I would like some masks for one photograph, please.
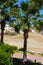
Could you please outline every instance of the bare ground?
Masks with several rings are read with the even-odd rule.
[[[35,33],[31,33],[30,31],[29,36],[29,37],[27,41],[28,41],[27,44],[27,51],[39,52],[43,53],[43,35],[42,35]],[[23,34],[19,34],[21,35],[13,36],[7,36],[9,35],[5,36],[4,37],[4,42],[5,42],[11,45],[17,46],[18,48],[22,48],[23,46],[23,41],[24,43],[23,38]]]

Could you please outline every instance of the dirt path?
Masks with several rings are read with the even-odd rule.
[[[35,61],[36,59],[36,62],[41,62],[39,63],[43,64],[43,57],[36,55],[31,54],[27,54],[27,59],[32,60],[30,61]],[[13,54],[14,59],[15,58],[19,58],[23,59],[23,53],[17,53],[19,52]]]
[[[29,33],[29,36],[27,46],[27,51],[39,52],[43,53],[43,36],[39,34],[35,33]],[[23,41],[24,43],[23,38],[23,34],[19,34],[21,35],[13,36],[4,36],[4,42],[5,42],[11,45],[17,46],[18,48],[22,48],[23,46]]]

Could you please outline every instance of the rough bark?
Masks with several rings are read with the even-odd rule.
[[[28,30],[26,29],[23,30],[24,34],[24,45],[23,56],[23,61],[24,63],[27,59],[27,44],[28,34]],[[29,13],[27,11],[26,18],[23,20],[25,21],[24,24],[28,22],[28,17]],[[28,25],[27,24],[27,26],[28,26]]]
[[[1,29],[1,41],[3,44],[4,33],[3,29],[2,31]]]
[[[27,43],[28,33],[25,29],[24,34],[24,46],[23,57],[23,61],[24,63],[27,59]]]
[[[3,44],[4,40],[3,42],[4,34],[4,30],[5,24],[5,20],[4,18],[1,22],[1,41]]]

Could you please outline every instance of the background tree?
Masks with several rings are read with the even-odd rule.
[[[5,27],[6,21],[9,17],[10,16],[6,17],[1,21],[1,42],[3,42],[4,33],[4,29]],[[6,18],[7,18],[7,19],[6,20]]]
[[[10,20],[10,16],[14,16],[12,15],[16,16],[18,15],[16,15],[18,10],[17,11],[17,6],[16,5],[14,6],[13,7],[14,3],[18,0],[8,0],[10,1],[6,0],[2,0],[4,1],[0,0],[0,6],[2,6],[1,9],[0,7],[1,11],[0,13],[2,17],[1,22],[1,42],[3,42],[4,30],[5,25],[6,21],[7,19],[7,21]],[[6,11],[7,8],[10,8],[10,12]],[[15,11],[15,12],[14,13],[14,11]]]

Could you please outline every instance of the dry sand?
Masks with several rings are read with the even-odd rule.
[[[27,41],[28,41],[27,44],[27,51],[39,52],[43,53],[43,35],[36,33],[31,33],[30,31],[29,36],[29,37]],[[17,48],[22,48],[23,46],[23,41],[24,43],[23,38],[23,34],[20,34],[16,36],[7,36],[9,35],[6,36],[5,34],[4,38],[4,42],[9,44],[12,45],[19,47]]]

